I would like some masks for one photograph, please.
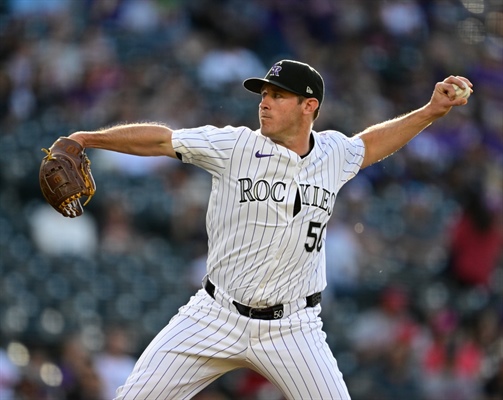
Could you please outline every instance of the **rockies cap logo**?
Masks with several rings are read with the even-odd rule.
[[[273,66],[272,66],[270,71],[269,76],[274,76],[279,77],[279,73],[282,69],[282,67],[280,65],[276,64]]]

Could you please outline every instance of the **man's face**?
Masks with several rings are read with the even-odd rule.
[[[267,137],[276,142],[282,142],[286,137],[294,135],[299,127],[302,114],[302,101],[300,104],[298,95],[271,84],[266,83],[262,88],[261,95],[262,99],[259,105],[259,119],[262,134]]]

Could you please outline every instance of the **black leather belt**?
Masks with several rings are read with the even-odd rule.
[[[254,319],[273,320],[282,318],[284,313],[284,308],[283,304],[281,304],[265,308],[253,308],[239,303],[235,301],[232,302],[240,314],[248,317]],[[306,297],[306,307],[314,307],[321,302],[321,291],[310,296]],[[214,294],[215,292],[215,286],[208,278],[204,288],[211,297],[215,298]]]

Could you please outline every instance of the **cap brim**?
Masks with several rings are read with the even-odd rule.
[[[260,94],[262,86],[265,83],[269,81],[261,78],[248,78],[250,79],[246,79],[243,83],[243,86],[249,91]]]
[[[292,89],[276,82],[261,78],[249,78],[244,81],[243,84],[244,87],[251,92],[255,93],[260,94],[263,86],[265,83],[269,83],[296,94],[302,95],[302,94],[292,90]]]

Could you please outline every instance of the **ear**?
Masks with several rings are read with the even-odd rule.
[[[310,113],[314,113],[317,108],[318,108],[319,104],[318,100],[314,98],[307,98],[305,101],[304,105],[304,109],[305,113],[309,114]]]

